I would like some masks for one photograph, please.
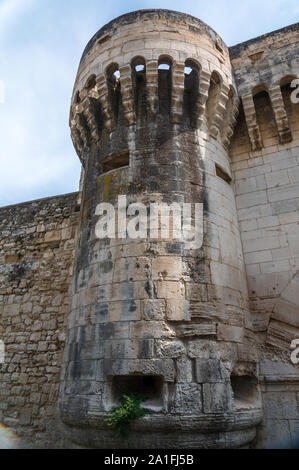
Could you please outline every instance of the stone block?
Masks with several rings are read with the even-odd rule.
[[[168,325],[164,322],[158,321],[140,321],[136,322],[132,322],[130,326],[130,336],[133,340],[135,338],[142,339],[140,338],[149,339],[166,339],[175,338],[175,333],[173,329]]]
[[[251,193],[243,195],[237,196],[236,200],[238,209],[248,208],[250,207],[259,205],[264,204],[268,202],[267,195],[266,191],[256,191]]]
[[[192,301],[206,302],[208,299],[207,285],[205,284],[191,283],[187,283],[186,286],[186,296],[187,300]]]
[[[61,232],[59,231],[50,231],[45,234],[45,243],[47,243],[56,242],[61,240]]]
[[[243,328],[242,328],[235,326],[223,324],[219,324],[217,331],[218,335],[218,340],[221,341],[229,341],[237,343],[241,343],[243,339]]]
[[[104,341],[104,358],[111,359],[138,359],[139,343],[136,339],[135,341],[129,340],[119,340],[113,339],[115,340],[108,340]]]
[[[31,424],[32,416],[32,410],[30,409],[23,409],[20,411],[19,418],[19,424],[23,426],[28,426]]]
[[[227,382],[229,379],[229,373],[223,365],[220,360],[216,359],[206,359],[196,358],[196,365],[195,369],[196,373],[196,379],[198,383],[216,383]]]
[[[192,415],[201,414],[202,410],[201,385],[195,384],[189,383],[191,384],[176,384],[175,389],[173,400],[170,407],[170,413],[173,413],[177,415]]]
[[[183,342],[175,340],[156,340],[155,343],[155,354],[156,354],[158,358],[179,358],[180,356],[185,354],[186,350],[184,345]]]
[[[152,265],[152,271],[153,279],[156,280],[162,279],[167,280],[177,280],[177,281],[181,279],[183,274],[183,264],[182,259],[178,257],[166,256],[159,256],[153,260]]]
[[[173,299],[175,300],[167,300],[166,305],[166,316],[168,321],[178,322],[185,321],[190,321],[191,319],[190,305],[189,301],[177,299]]]
[[[174,364],[174,360],[170,359],[119,359],[115,360],[111,359],[105,359],[103,366],[103,372],[105,377],[109,377],[116,375],[141,375],[162,376],[166,382],[174,382],[176,375]]]
[[[109,314],[111,322],[132,321],[141,320],[141,307],[140,300],[135,300],[131,299],[133,300],[114,302],[109,302]]]
[[[178,299],[184,299],[185,295],[185,287],[183,283],[182,282],[170,281],[158,281],[154,283],[154,284],[156,288],[157,294],[158,299],[167,299],[171,300]]]
[[[233,407],[232,393],[230,384],[222,383],[204,383],[203,386],[203,405],[204,413],[222,413],[231,411]]]
[[[165,318],[166,311],[166,307],[165,300],[152,300],[148,299],[150,300],[143,300],[142,302],[143,314],[143,319],[148,321],[157,320],[157,321],[162,320]]]
[[[177,383],[190,383],[194,381],[193,378],[192,363],[190,359],[185,356],[181,356],[176,359],[177,375],[177,380],[176,378]]]

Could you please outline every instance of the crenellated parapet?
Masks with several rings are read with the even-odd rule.
[[[215,139],[219,138],[226,148],[229,144],[230,138],[232,134],[238,108],[238,102],[233,84],[228,85],[216,72],[210,72],[199,67],[194,68],[189,66],[196,63],[198,59],[189,59],[183,63],[171,59],[170,65],[166,64],[159,64],[164,58],[154,60],[144,61],[144,78],[146,86],[146,106],[142,108],[143,117],[137,110],[138,81],[140,77],[135,78],[134,61],[116,69],[113,74],[107,72],[94,78],[91,87],[90,78],[84,87],[76,93],[74,102],[71,109],[70,125],[74,144],[80,156],[89,150],[92,142],[99,142],[103,131],[112,132],[117,128],[119,115],[122,109],[124,120],[121,125],[130,126],[138,125],[145,119],[158,123],[159,114],[163,114],[167,107],[167,103],[162,109],[161,100],[169,100],[169,110],[168,114],[169,124],[182,126],[186,125],[184,117],[187,112],[190,119],[190,127],[205,131]],[[188,78],[190,74],[198,75],[190,85]],[[188,104],[186,95],[192,95],[192,102]],[[165,82],[169,88],[165,91]],[[164,69],[163,65],[170,67]],[[106,70],[111,70],[111,65]]]
[[[273,112],[274,117],[280,144],[284,144],[292,141],[292,134],[289,125],[289,123],[280,85],[275,85],[268,89],[263,86],[258,86],[253,89],[252,93],[244,95],[241,97],[249,135],[252,151],[257,151],[262,149],[264,145],[261,133],[260,123],[258,122],[256,100],[257,93],[253,90],[260,90],[268,96],[268,99]]]
[[[298,31],[298,23],[243,43],[230,48],[230,55],[238,90],[238,94],[242,102],[252,151],[259,151],[269,144],[263,141],[263,123],[259,122],[258,99],[263,95],[269,106],[272,114],[277,136],[277,144],[283,145],[292,141],[294,137],[290,125],[286,101],[290,102],[290,83],[299,76],[299,65],[297,56],[299,36]],[[288,91],[283,93],[283,89],[288,86]]]
[[[73,141],[77,151],[83,161],[92,144],[100,142],[103,133],[113,133],[120,126],[134,126],[139,127],[150,122],[157,126],[161,126],[161,120],[175,126],[187,127],[204,132],[220,142],[224,147],[228,147],[235,121],[237,109],[235,99],[237,94],[231,71],[231,66],[227,48],[220,38],[207,26],[200,21],[186,15],[187,20],[183,22],[174,13],[164,14],[160,12],[149,13],[149,16],[158,16],[159,21],[153,22],[150,28],[146,15],[136,25],[134,36],[124,36],[124,30],[119,23],[111,25],[113,33],[107,33],[105,28],[96,35],[87,48],[81,62],[74,90],[71,111],[70,123]]]

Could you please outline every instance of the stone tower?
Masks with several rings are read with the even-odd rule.
[[[219,36],[209,27],[194,17],[166,10],[145,10],[125,15],[104,26],[89,42],[82,57],[73,93],[70,120],[73,143],[84,167],[79,235],[72,289],[72,307],[69,322],[60,396],[60,413],[70,440],[84,447],[224,448],[245,446],[255,438],[256,427],[261,420],[261,407],[254,342],[247,329],[248,313],[248,293],[234,193],[231,183],[231,169],[227,150],[236,120],[239,100],[236,91],[228,49]],[[154,204],[203,204],[202,247],[190,247],[169,230],[169,237],[150,238],[148,232],[141,237],[136,224],[136,238],[126,237],[121,210],[140,202],[147,208]],[[105,422],[108,412],[122,394],[136,392],[148,398],[145,407],[151,408],[152,414],[134,423],[128,438],[122,440],[113,434]],[[100,203],[109,203],[114,206],[120,237],[101,239],[96,235]],[[120,210],[117,196],[126,196],[125,206]]]

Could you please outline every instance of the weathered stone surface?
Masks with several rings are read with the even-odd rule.
[[[0,316],[1,330],[0,337],[5,342],[5,363],[0,366],[0,383],[1,403],[7,406],[1,410],[1,421],[5,422],[7,417],[14,417],[14,428],[27,444],[37,447],[58,446],[67,446],[63,439],[56,411],[59,386],[63,352],[65,341],[65,327],[69,312],[69,289],[73,259],[73,250],[65,249],[62,233],[68,229],[68,235],[73,236],[78,224],[78,214],[74,212],[78,193],[67,195],[0,209],[0,252],[7,251],[7,243],[13,253],[19,253],[17,261],[8,257],[2,266],[0,277]],[[37,428],[41,429],[38,438],[36,432]],[[16,230],[20,233],[17,237]]]
[[[142,393],[149,393],[153,414],[136,423],[139,446],[153,447],[157,444],[182,448],[189,443],[208,448],[243,446],[296,448],[298,440],[298,377],[290,363],[290,343],[299,337],[298,311],[299,199],[298,105],[291,100],[290,80],[298,74],[298,25],[293,25],[228,49],[219,36],[201,21],[187,15],[163,10],[130,13],[108,24],[91,39],[83,55],[74,88],[70,118],[71,133],[75,148],[84,166],[79,193],[0,209],[0,340],[4,339],[6,360],[0,369],[0,420],[35,446],[67,447],[58,414],[58,394],[61,416],[68,427],[69,438],[90,447],[107,443],[113,449],[122,444],[104,426],[105,415],[116,401],[115,379],[120,376],[129,390],[142,383]],[[118,195],[126,195],[126,208],[132,203],[144,203],[146,219],[150,204],[203,203],[204,218],[197,233],[201,246],[194,247],[180,238],[166,217],[150,228],[155,236],[149,241],[146,232],[135,240],[125,236],[99,240],[96,234],[98,204],[110,202],[116,207]],[[254,445],[255,427],[261,419],[259,386],[262,390],[264,420]],[[255,401],[250,400],[250,384],[255,383]],[[122,210],[116,210],[118,229],[121,225]],[[140,236],[141,224],[129,225]],[[189,227],[183,235],[195,235]]]
[[[167,300],[166,303],[166,316],[167,320],[171,322],[174,322],[191,321],[190,304],[187,300],[182,301],[178,300]]]
[[[166,310],[165,303],[166,305],[165,300],[145,300],[142,302],[143,308],[143,319],[146,320],[150,321],[155,320],[163,320],[165,317]]]
[[[226,382],[229,380],[229,376],[228,372],[225,368],[220,360],[214,359],[196,359],[196,379],[198,383],[215,383]]]
[[[203,386],[203,402],[204,406],[203,408],[205,413],[214,413],[227,412],[232,409],[232,398],[231,389],[229,384],[221,383],[204,383]]]
[[[179,415],[191,415],[200,413],[202,410],[201,385],[195,384],[176,384],[175,391],[173,401],[171,405],[170,412]]]

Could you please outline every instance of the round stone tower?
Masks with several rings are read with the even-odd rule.
[[[246,329],[248,310],[247,286],[228,154],[227,150],[236,120],[238,101],[227,47],[212,29],[193,16],[165,10],[144,10],[125,15],[104,26],[89,42],[82,57],[73,93],[70,120],[73,143],[83,165],[81,216],[72,288],[72,309],[70,315],[60,398],[60,413],[70,440],[81,446],[111,448],[220,448],[245,446],[253,440],[261,415],[257,368],[253,341]],[[115,435],[105,421],[109,412],[122,395],[136,392],[147,399],[144,404],[152,413],[133,423],[126,439]]]

